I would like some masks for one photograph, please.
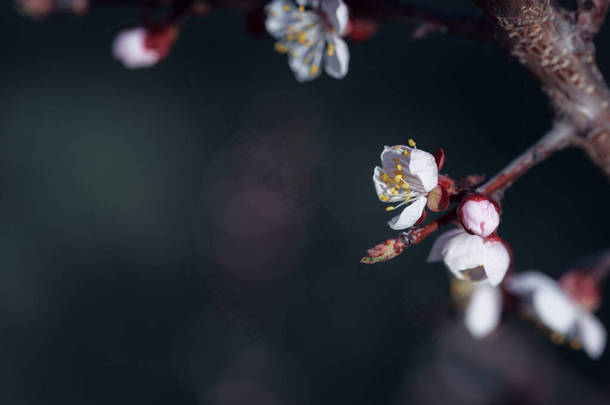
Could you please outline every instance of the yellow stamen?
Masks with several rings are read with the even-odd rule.
[[[403,174],[398,174],[394,177],[394,181],[397,183],[399,183],[401,180],[403,176],[401,175]]]
[[[411,153],[407,150],[404,150],[402,153],[403,156],[409,156],[410,154]]]
[[[414,140],[413,139],[409,139],[408,142],[409,146],[413,148],[417,147],[416,146],[416,144]]]
[[[384,194],[383,193],[380,197],[381,200],[385,202],[385,201],[389,201],[390,198],[386,195]]]
[[[284,8],[285,11],[287,12],[291,10],[291,7],[289,5],[285,5]]]
[[[286,46],[280,42],[276,42],[274,45],[274,50],[280,53],[286,53],[288,50]]]
[[[332,44],[328,44],[327,51],[328,56],[333,56],[334,54],[334,45]]]
[[[320,68],[316,65],[311,65],[310,68],[310,72],[312,75],[316,75],[318,73],[319,69]]]
[[[305,6],[304,5],[300,5],[299,7],[299,11],[302,12],[305,10]]]
[[[297,31],[298,42],[299,44],[303,44],[307,41],[307,37],[305,33],[304,32],[299,30],[300,31]]]
[[[387,208],[386,206],[386,211],[390,211],[395,209],[397,207],[392,206],[388,206]]]
[[[553,343],[558,345],[563,344],[565,339],[563,335],[559,333],[555,332],[554,331],[551,335],[551,340]]]
[[[397,164],[396,166],[397,170],[402,170],[403,168],[404,167],[400,164]]]

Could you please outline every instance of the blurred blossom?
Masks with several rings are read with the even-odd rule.
[[[481,195],[473,195],[464,199],[457,209],[457,213],[464,228],[471,233],[483,237],[488,237],[497,229],[500,219],[499,209],[496,203],[492,201],[488,198]]]
[[[497,237],[483,238],[479,236],[470,234],[460,227],[446,232],[437,238],[428,257],[428,262],[443,261],[449,270],[459,279],[468,279],[474,281],[487,279],[492,286],[497,286],[503,280],[511,261],[510,253],[504,241]]]
[[[124,64],[126,68],[132,69],[145,68],[153,66],[166,57],[170,50],[178,34],[177,28],[173,26],[158,28],[153,28],[137,27],[120,31],[115,39],[112,47],[112,51],[115,58]]]
[[[54,9],[55,5],[54,0],[17,0],[17,5],[20,12],[24,14],[33,18],[39,18],[44,17],[51,13]]]
[[[484,338],[493,332],[498,326],[500,322],[502,311],[502,293],[499,288],[491,286],[488,282],[480,282],[475,285],[466,308],[465,315],[465,323],[466,327],[472,336],[476,338]]]
[[[348,9],[342,0],[299,0],[295,3],[291,0],[274,0],[264,8],[267,15],[266,26],[268,33],[278,40],[275,46],[276,51],[288,54],[289,65],[298,81],[302,82],[312,80],[319,76],[322,64],[327,74],[336,79],[341,79],[347,75],[350,56],[348,47],[344,40],[340,37],[345,31],[348,21]]]
[[[382,167],[375,167],[373,178],[375,189],[381,202],[394,203],[398,202],[399,204],[387,207],[386,210],[390,211],[406,205],[401,214],[391,219],[388,224],[392,229],[399,230],[408,228],[414,225],[422,216],[427,203],[428,194],[438,185],[438,169],[434,156],[427,152],[414,148],[415,144],[411,139],[410,146],[399,145],[391,146],[385,146],[381,156]]]
[[[40,18],[48,16],[50,13],[58,11],[59,12],[65,11],[80,15],[86,12],[89,6],[89,0],[16,0],[17,6],[20,12],[33,18]]]
[[[576,347],[581,345],[590,358],[596,359],[600,357],[604,350],[607,337],[607,333],[603,324],[586,308],[582,306],[565,292],[556,281],[542,273],[534,271],[529,271],[511,276],[507,283],[507,289],[525,301],[527,310],[547,327],[557,335],[552,335],[553,340],[559,343],[565,338],[571,340],[572,345]]]

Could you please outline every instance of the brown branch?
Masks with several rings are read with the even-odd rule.
[[[604,10],[599,12],[586,9],[583,2],[579,11],[583,24],[586,18],[594,24],[589,28],[585,29],[574,21],[573,15],[565,10],[554,7],[549,0],[475,0],[476,4],[494,21],[496,36],[499,42],[509,54],[528,69],[539,81],[549,100],[557,120],[562,121],[573,127],[578,137],[573,139],[573,144],[581,147],[610,180],[610,129],[610,91],[595,63],[595,50],[591,37],[601,25],[607,8],[607,0],[593,0],[594,10]],[[601,9],[594,6],[602,5]]]
[[[367,255],[361,259],[361,263],[368,264],[373,264],[390,260],[400,255],[403,251],[412,246],[419,243],[434,233],[442,227],[447,225],[456,219],[457,209],[453,208],[442,216],[431,222],[423,226],[413,228],[381,243],[372,248],[367,250]]]
[[[417,244],[421,242],[429,236],[437,231],[442,227],[448,225],[456,219],[457,212],[456,208],[452,209],[440,217],[435,220],[430,222],[423,226],[411,229],[405,233],[406,238],[408,242],[409,246]]]

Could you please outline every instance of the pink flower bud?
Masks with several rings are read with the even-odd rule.
[[[120,61],[129,69],[151,67],[167,56],[177,36],[178,32],[177,28],[173,26],[167,26],[158,28],[149,28],[139,27],[121,31],[116,38],[113,45],[113,53],[116,59]]]
[[[487,237],[493,233],[498,227],[500,219],[499,209],[496,203],[481,195],[475,195],[465,198],[458,208],[458,215],[461,222],[466,230],[471,233],[483,237]]]

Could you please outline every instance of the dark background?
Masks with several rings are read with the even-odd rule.
[[[414,138],[422,149],[446,148],[446,171],[455,177],[477,172],[493,174],[546,131],[551,115],[534,79],[492,45],[439,35],[411,42],[406,25],[386,24],[370,42],[350,45],[351,60],[348,78],[339,81],[324,77],[307,84],[296,83],[283,56],[273,52],[273,40],[249,36],[240,12],[218,12],[188,24],[168,59],[153,69],[128,72],[110,56],[110,44],[118,30],[139,24],[135,10],[124,7],[98,8],[86,17],[58,16],[38,24],[17,14],[8,0],[0,5],[0,340],[0,404],[391,404],[452,402],[457,404],[560,403],[608,403],[610,399],[610,354],[591,362],[584,353],[553,345],[535,325],[515,317],[493,338],[476,342],[467,334],[449,298],[449,279],[441,265],[424,263],[433,238],[386,265],[368,266],[358,263],[367,248],[393,234],[385,223],[390,217],[374,193],[371,177],[382,147]],[[579,151],[568,150],[546,161],[513,186],[506,195],[500,233],[511,245],[520,269],[537,269],[557,276],[570,261],[608,246],[610,196],[606,181]],[[598,62],[606,77],[610,76],[610,28],[607,24],[598,38]],[[610,327],[610,306],[603,305],[599,317]]]

